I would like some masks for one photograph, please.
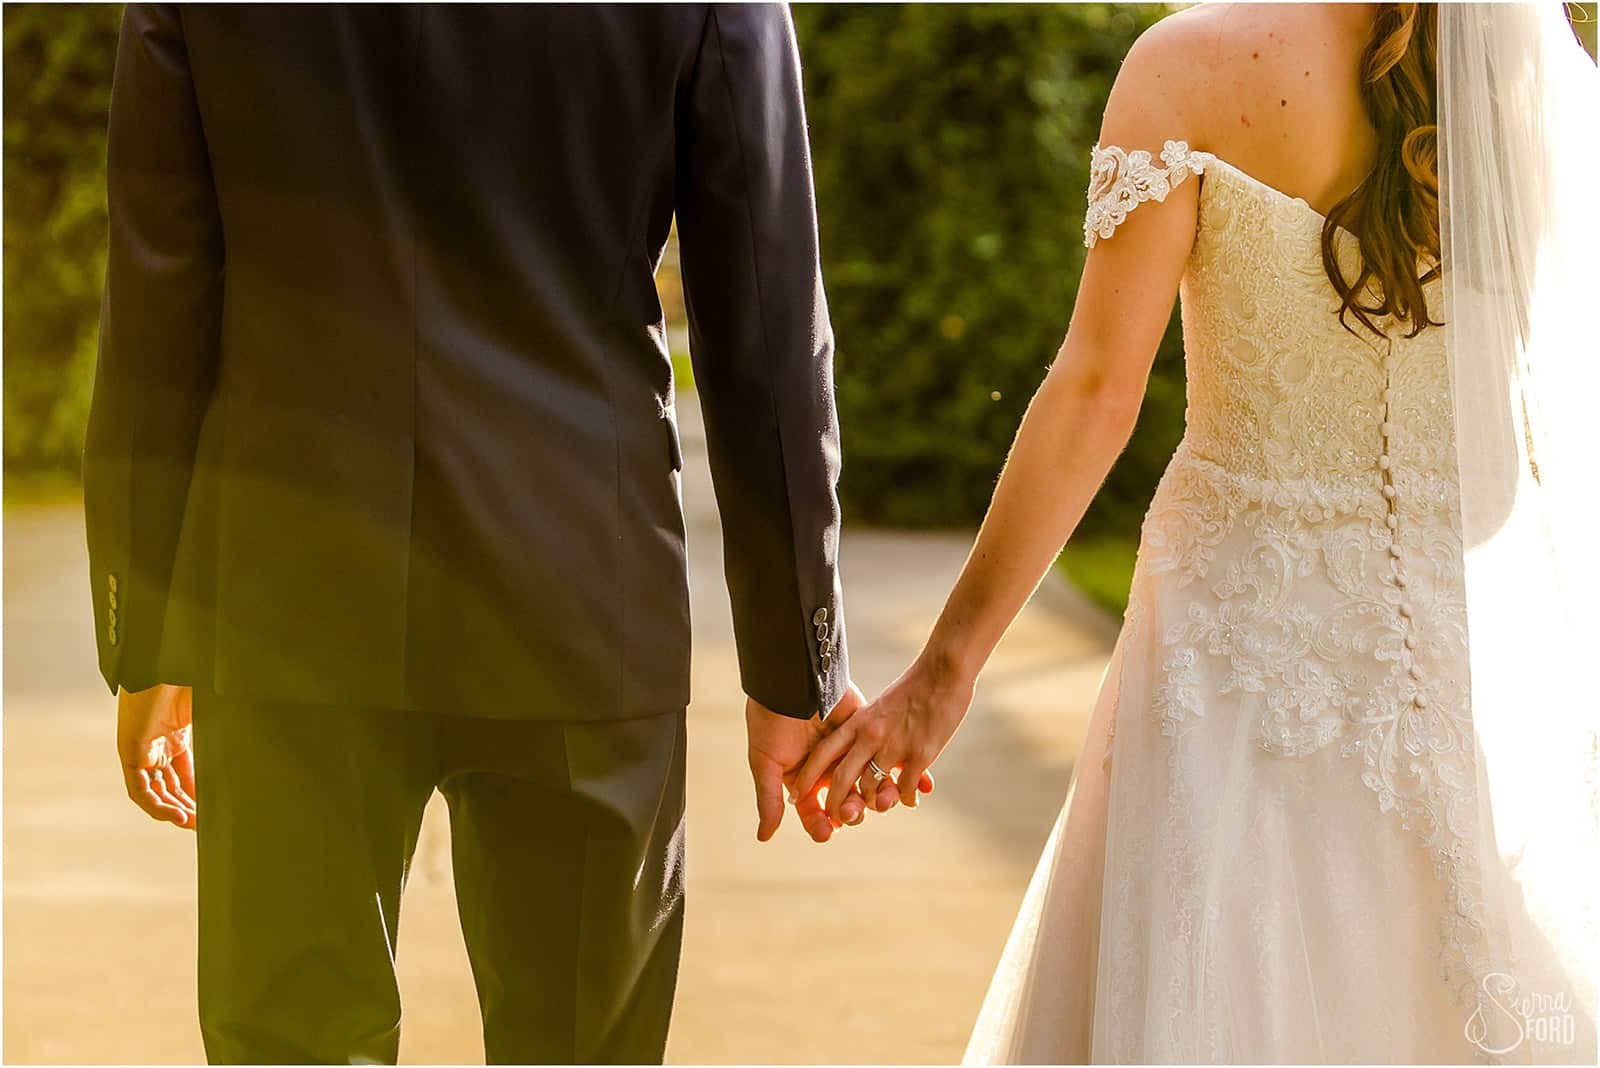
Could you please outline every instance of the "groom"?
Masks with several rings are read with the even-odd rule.
[[[769,7],[177,7],[129,4],[118,48],[109,132],[110,253],[84,476],[99,666],[119,701],[119,748],[130,795],[153,816],[198,829],[200,1013],[212,1061],[394,1061],[401,1015],[392,962],[400,896],[425,804],[437,787],[449,801],[457,894],[491,1062],[659,1061],[672,1003],[683,918],[684,729],[690,633],[671,362],[652,275],[676,217],[695,366],[718,495],[763,839],[783,816],[782,781],[823,731],[818,710],[853,711],[837,566],[839,452],[798,58],[787,12]],[[815,839],[833,831],[812,797],[799,813]]]

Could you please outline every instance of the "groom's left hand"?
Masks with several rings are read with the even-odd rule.
[[[852,684],[825,721],[819,717],[802,720],[773,712],[755,700],[748,698],[746,712],[749,750],[749,764],[754,781],[758,815],[757,839],[764,843],[774,836],[783,818],[787,788],[812,748],[835,727],[866,702],[861,692]],[[866,800],[854,789],[839,808],[842,823],[836,823],[823,808],[820,798],[821,782],[806,795],[795,800],[795,809],[808,835],[817,843],[827,842],[838,825],[860,823],[865,811]]]
[[[197,808],[192,747],[192,689],[186,686],[158,685],[135,693],[118,688],[117,750],[129,798],[152,818],[192,830],[196,827]]]

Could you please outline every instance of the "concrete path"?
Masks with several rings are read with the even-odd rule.
[[[719,533],[697,412],[688,397],[679,408],[685,433],[695,641],[690,737],[687,935],[669,1060],[678,1063],[945,1063],[959,1057],[1038,852],[1056,814],[1115,633],[1114,624],[1054,576],[1010,633],[985,676],[968,725],[937,766],[939,792],[915,812],[901,809],[816,847],[790,821],[770,845],[757,844],[728,603],[720,569]],[[194,993],[195,911],[193,838],[147,819],[123,796],[113,749],[114,705],[95,672],[81,514],[68,505],[6,511],[4,523],[4,1059],[9,1062],[166,1063],[201,1060]],[[404,904],[398,958],[406,1017],[401,1059],[413,1063],[482,1062],[476,1003],[455,917],[443,803],[434,798]],[[870,694],[897,676],[923,639],[970,545],[970,536],[856,531],[843,539],[846,601],[857,681]]]

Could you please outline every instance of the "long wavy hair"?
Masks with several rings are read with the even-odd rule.
[[[1436,112],[1436,66],[1437,16],[1434,3],[1389,3],[1380,5],[1361,59],[1361,94],[1366,115],[1378,134],[1378,152],[1372,169],[1358,187],[1329,211],[1321,231],[1321,251],[1324,270],[1341,300],[1339,319],[1351,332],[1350,315],[1380,337],[1388,337],[1378,320],[1390,318],[1409,327],[1407,338],[1439,324],[1431,319],[1423,286],[1440,275],[1441,250]],[[1342,228],[1355,236],[1359,246],[1359,268],[1354,279],[1347,278],[1338,260],[1335,242]]]

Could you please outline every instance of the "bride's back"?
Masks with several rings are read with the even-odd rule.
[[[1378,137],[1366,115],[1360,88],[1361,57],[1371,35],[1376,4],[1221,4],[1203,5],[1172,17],[1169,32],[1181,31],[1196,66],[1187,85],[1195,92],[1196,141],[1266,184],[1306,201],[1323,216],[1360,184],[1373,165]]]

